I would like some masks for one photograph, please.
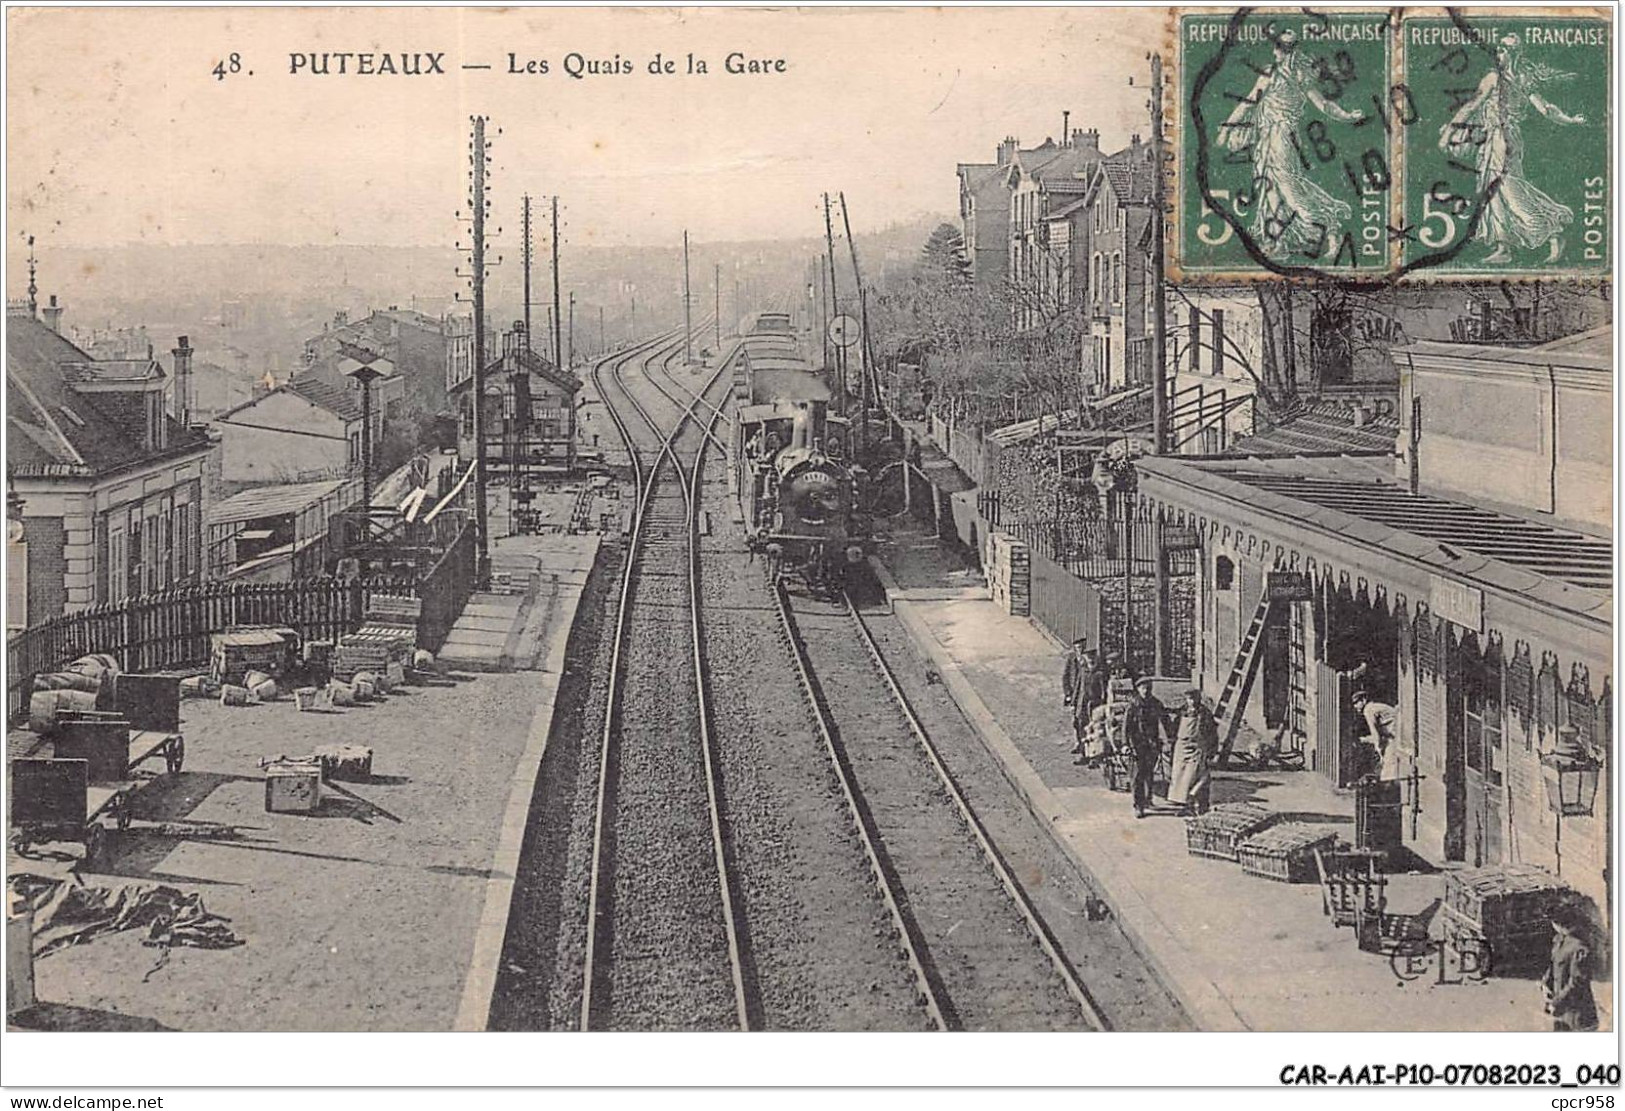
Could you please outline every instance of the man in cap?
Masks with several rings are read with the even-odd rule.
[[[1134,695],[1126,709],[1123,725],[1124,737],[1134,760],[1133,801],[1137,818],[1143,818],[1147,809],[1152,805],[1153,785],[1161,751],[1163,732],[1169,732],[1167,708],[1153,695],[1153,682],[1148,676],[1135,681]]]
[[[1063,690],[1063,705],[1072,706],[1076,704],[1082,678],[1087,668],[1089,655],[1086,638],[1080,638],[1073,641],[1066,659],[1062,680]]]
[[[1394,707],[1371,698],[1364,690],[1353,693],[1351,699],[1354,709],[1362,715],[1367,727],[1367,733],[1362,739],[1371,749],[1364,772],[1383,780],[1399,780],[1398,714]]]

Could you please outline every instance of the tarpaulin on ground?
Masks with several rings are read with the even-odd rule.
[[[167,948],[176,946],[221,949],[244,944],[231,929],[227,919],[206,910],[200,895],[165,885],[131,883],[110,887],[89,886],[61,880],[52,886],[36,889],[29,899],[34,911],[34,954],[39,958],[103,934],[138,929],[146,931],[145,944]]]

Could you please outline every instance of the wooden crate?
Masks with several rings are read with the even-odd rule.
[[[268,629],[236,629],[211,635],[211,678],[222,684],[245,686],[244,679],[248,671],[261,671],[278,678],[287,671],[289,643],[282,633]]]
[[[1323,852],[1334,849],[1337,844],[1337,833],[1320,827],[1288,822],[1271,826],[1242,841],[1237,847],[1237,859],[1246,874],[1287,883],[1314,882],[1317,878],[1314,854],[1317,849]]]
[[[1577,901],[1579,895],[1551,873],[1532,865],[1504,864],[1446,873],[1443,907],[1446,939],[1461,946],[1480,944],[1488,948],[1492,971],[1507,972],[1537,967],[1549,957],[1552,936],[1550,919],[1554,910]]]
[[[1333,919],[1334,926],[1358,926],[1364,917],[1380,923],[1380,917],[1386,910],[1386,877],[1379,873],[1380,855],[1366,850],[1333,850],[1316,850],[1314,857],[1323,895],[1323,912]]]
[[[1274,820],[1274,816],[1263,807],[1250,803],[1230,803],[1217,806],[1207,813],[1189,818],[1186,822],[1187,848],[1189,854],[1231,861],[1237,861],[1239,844],[1265,828]]]

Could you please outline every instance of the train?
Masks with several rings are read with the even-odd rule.
[[[872,549],[866,472],[851,457],[850,427],[845,418],[831,412],[831,390],[824,374],[814,369],[791,313],[762,311],[740,321],[738,342],[732,353],[733,442],[729,449],[739,505],[749,547],[766,555],[773,573],[802,581],[813,594],[836,595],[843,589],[852,568],[863,562]]]

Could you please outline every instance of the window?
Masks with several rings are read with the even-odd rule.
[[[143,571],[143,555],[144,549],[143,524],[138,511],[131,513],[127,538],[127,554],[124,593],[128,595],[138,594],[142,591]]]
[[[122,527],[111,527],[108,536],[108,601],[118,601],[125,597],[127,592],[126,581],[128,560],[125,531]]]
[[[349,464],[355,465],[360,463],[362,454],[362,438],[360,430],[351,431],[349,445]]]
[[[1483,657],[1479,656],[1475,646],[1470,643],[1463,646],[1463,718],[1467,768],[1483,775],[1488,784],[1498,786],[1502,783],[1504,765],[1503,750],[1504,734],[1501,699],[1501,669],[1499,655],[1493,651]]]
[[[1214,572],[1214,584],[1215,590],[1230,591],[1234,585],[1234,563],[1229,557],[1219,556],[1215,559]]]
[[[191,504],[180,504],[174,510],[175,574],[177,581],[183,581],[189,579],[192,569]]]
[[[1190,371],[1199,373],[1201,364],[1200,351],[1200,315],[1198,309],[1191,305],[1188,309],[1188,322],[1190,353]]]
[[[1121,303],[1123,299],[1122,294],[1122,253],[1113,254],[1112,263],[1112,303]]]
[[[1224,349],[1225,335],[1225,312],[1221,309],[1212,310],[1213,355],[1212,364],[1214,375],[1222,375],[1225,364],[1225,353]]]

